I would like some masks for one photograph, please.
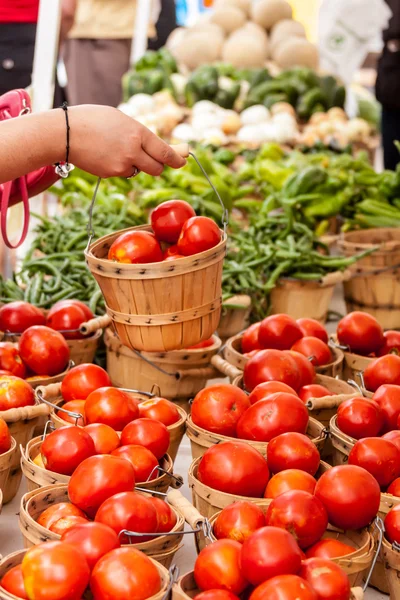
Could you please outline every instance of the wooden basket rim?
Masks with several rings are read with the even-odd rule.
[[[375,256],[383,253],[384,254],[396,250],[400,248],[400,231],[396,228],[373,228],[373,232],[378,232],[378,235],[382,235],[382,242],[369,242],[351,241],[358,236],[371,235],[371,229],[363,230],[351,231],[340,235],[337,241],[338,245],[344,248],[355,251],[358,249],[365,250],[375,246],[379,245],[380,249],[374,253]],[[398,240],[394,239],[385,241],[385,239],[390,232],[395,238],[398,237]]]
[[[17,444],[16,440],[11,435],[11,446],[9,450],[5,452],[0,454],[0,466],[2,462],[7,460],[14,452],[16,450]]]
[[[83,337],[84,338],[66,340],[68,345],[73,347],[75,345],[79,345],[85,342],[97,342],[101,336],[103,332],[104,331],[100,328],[95,331],[95,332]]]

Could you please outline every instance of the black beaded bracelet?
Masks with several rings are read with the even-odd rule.
[[[73,167],[69,162],[70,142],[70,129],[68,111],[68,105],[65,101],[61,107],[65,113],[66,123],[66,158],[64,163],[59,162],[55,164],[55,170],[58,175],[62,178],[66,178],[69,174]]]

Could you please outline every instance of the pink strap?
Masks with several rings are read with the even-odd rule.
[[[3,188],[1,196],[1,203],[0,207],[1,213],[0,219],[1,233],[6,246],[13,249],[18,248],[25,241],[29,227],[29,219],[30,211],[27,187],[25,176],[18,179],[24,210],[24,217],[23,230],[19,240],[14,246],[9,240],[7,232],[7,216],[9,205],[9,201],[13,182],[8,182],[3,184]]]

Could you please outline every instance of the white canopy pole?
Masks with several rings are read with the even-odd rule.
[[[61,15],[61,0],[40,0],[38,21],[36,37],[32,79],[32,104],[34,112],[47,110],[52,108],[53,102],[55,83],[55,77],[59,42]]]
[[[131,55],[131,64],[133,64],[139,60],[145,53],[147,49],[148,39],[148,32],[150,21],[152,6],[152,2],[149,0],[138,0],[137,4],[136,17],[134,28]]]

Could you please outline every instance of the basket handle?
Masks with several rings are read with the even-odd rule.
[[[57,383],[51,384],[44,386],[38,386],[35,391],[35,395],[40,401],[53,399],[59,397],[61,394],[61,383],[59,382]]]
[[[350,600],[363,600],[364,598],[364,593],[362,588],[361,587],[357,587],[355,588],[351,588],[351,595]]]
[[[202,378],[207,380],[214,378],[218,376],[218,371],[212,367],[205,367],[203,368],[197,368],[189,369],[185,371],[178,371],[179,379],[180,380],[191,377],[197,377]]]
[[[197,529],[203,526],[207,519],[200,514],[198,510],[194,507],[188,499],[184,497],[182,493],[178,489],[174,489],[167,492],[167,499],[170,505],[177,509],[183,516],[185,520],[193,529]]]
[[[310,410],[314,410],[329,409],[337,408],[346,400],[353,396],[350,394],[344,394],[340,395],[326,396],[318,398],[313,398],[309,399],[306,403],[306,407]]]
[[[48,416],[50,411],[48,407],[43,404],[37,404],[37,405],[15,408],[0,412],[0,417],[9,423],[12,422],[16,422],[22,420],[30,420],[37,417],[42,416]]]
[[[232,380],[239,376],[243,376],[243,371],[238,369],[230,363],[218,355],[214,355],[211,360],[211,364],[220,372],[228,377]]]
[[[94,333],[99,329],[104,329],[110,325],[112,320],[107,314],[106,315],[100,316],[92,319],[86,322],[81,324],[79,328],[80,333],[84,335],[88,335]]]

